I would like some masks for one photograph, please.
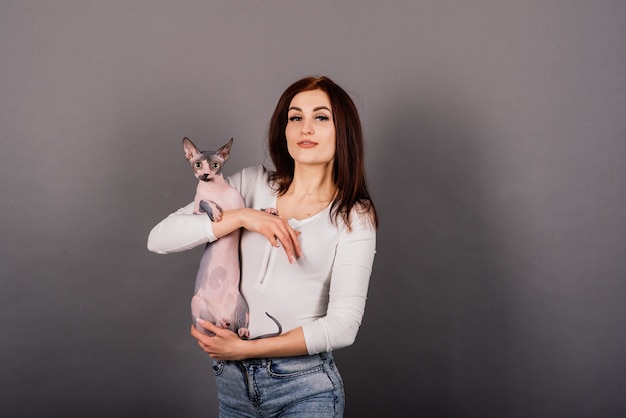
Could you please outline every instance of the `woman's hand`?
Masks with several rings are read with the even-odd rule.
[[[199,346],[212,358],[219,360],[230,360],[237,361],[252,358],[298,356],[308,354],[302,326],[274,337],[248,340],[241,340],[238,335],[230,330],[221,328],[209,322],[198,319],[198,324],[215,335],[210,336],[198,331],[195,326],[191,325],[191,334],[197,341]]]
[[[249,208],[243,208],[224,212],[224,218],[219,222],[213,223],[213,230],[217,237],[222,236],[219,230],[222,227],[228,228],[224,231],[230,232],[229,223],[233,222],[237,225],[251,231],[259,233],[266,237],[273,247],[278,247],[282,246],[288,257],[290,263],[294,263],[296,258],[302,256],[300,245],[298,239],[300,233],[292,228],[286,219],[280,217],[261,210],[257,210]]]
[[[270,214],[261,210],[251,210],[243,219],[243,227],[251,231],[258,232],[265,236],[274,247],[280,247],[281,243],[287,255],[290,263],[294,263],[296,258],[302,255],[298,237],[301,233],[293,229],[289,224],[287,220],[276,215]]]
[[[209,322],[198,319],[197,322],[205,329],[215,334],[211,336],[204,334],[197,330],[195,326],[191,325],[191,334],[197,341],[199,346],[212,358],[219,360],[242,360],[247,358],[244,352],[246,341],[240,339],[238,335],[230,330],[221,328]]]

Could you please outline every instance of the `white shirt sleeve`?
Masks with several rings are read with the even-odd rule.
[[[160,254],[167,254],[185,251],[200,245],[215,241],[217,239],[213,233],[212,227],[212,223],[209,217],[204,214],[200,215],[193,214],[194,203],[192,202],[186,206],[169,215],[153,228],[149,234],[147,246],[148,250]]]
[[[194,205],[193,202],[171,214],[154,227],[149,234],[147,246],[148,250],[160,254],[166,254],[180,252],[217,240],[213,232],[212,226],[212,222],[209,217],[204,214],[198,215],[193,213]],[[235,173],[225,180],[236,189],[241,192],[245,185],[244,178],[244,172],[255,172],[249,169]]]
[[[327,315],[303,326],[308,353],[313,354],[330,351],[351,345],[354,342],[364,314],[366,300],[375,252],[376,233],[375,228],[367,219],[367,215],[361,216],[353,212],[352,232],[344,231],[337,248],[331,277]]]

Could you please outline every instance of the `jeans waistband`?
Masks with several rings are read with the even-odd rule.
[[[277,358],[252,358],[248,359],[239,361],[231,361],[231,363],[238,365],[245,366],[243,367],[252,366],[265,367],[268,363]],[[297,356],[279,357],[279,359],[284,360],[294,360],[312,358],[310,357],[316,356],[320,358],[324,361],[329,358],[332,358],[332,353],[330,352],[317,353],[319,354]]]

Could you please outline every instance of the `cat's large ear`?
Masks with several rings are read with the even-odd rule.
[[[182,141],[184,154],[186,159],[189,161],[190,160],[196,155],[200,153],[198,149],[189,138],[185,137]]]
[[[225,161],[229,158],[230,152],[233,142],[233,138],[231,138],[228,143],[223,146],[216,151],[216,154],[224,161]]]

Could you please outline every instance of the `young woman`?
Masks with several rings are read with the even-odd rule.
[[[250,339],[242,340],[234,333],[204,321],[202,326],[216,335],[208,336],[191,327],[191,334],[214,361],[220,416],[267,416],[342,417],[345,403],[342,379],[332,357],[332,351],[353,344],[362,319],[375,252],[377,215],[365,182],[362,132],[357,109],[347,93],[327,77],[308,77],[294,83],[282,94],[271,119],[269,133],[269,150],[275,169],[271,171],[262,166],[247,168],[227,179],[244,197],[246,208],[224,212],[221,222],[211,222],[206,215],[193,215],[193,202],[170,215],[151,230],[147,248],[156,253],[176,252],[211,242],[241,227],[241,290],[250,308]],[[267,311],[282,324],[282,335],[257,339],[253,338],[276,332],[276,325],[267,315]],[[277,208],[278,217],[257,209]]]

